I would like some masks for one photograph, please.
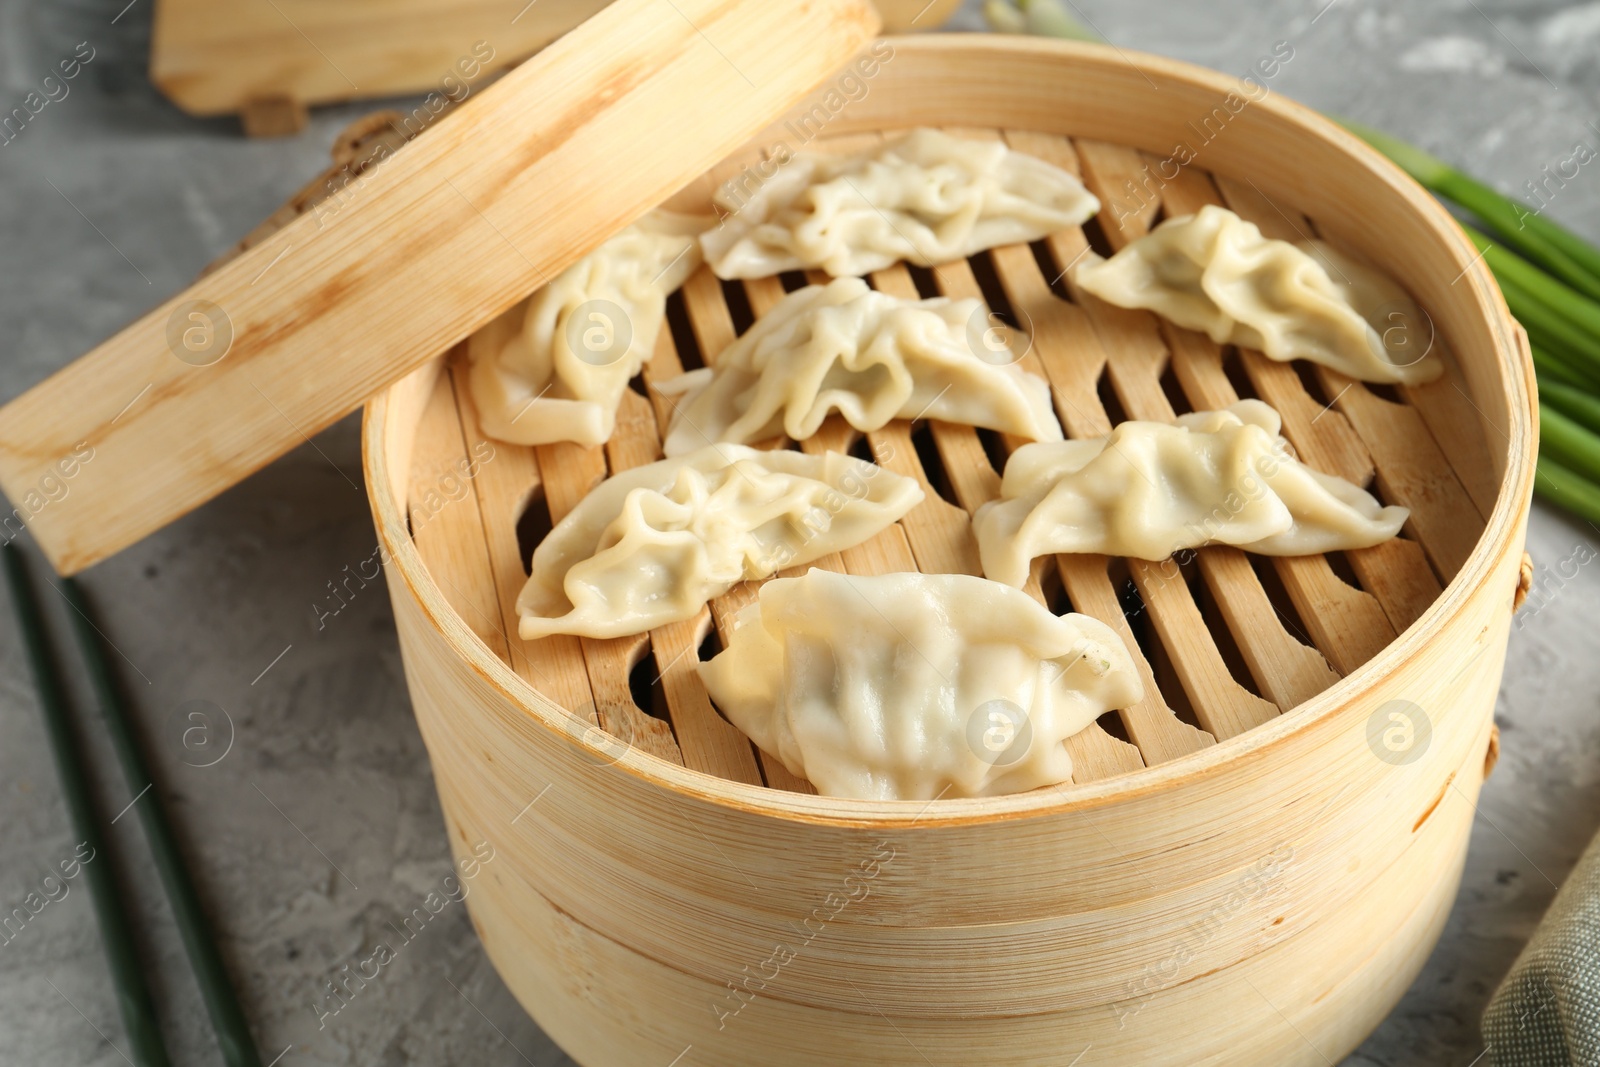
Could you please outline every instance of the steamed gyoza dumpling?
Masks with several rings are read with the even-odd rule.
[[[1080,287],[1117,306],[1150,310],[1183,327],[1207,333],[1213,341],[1257,349],[1279,362],[1305,358],[1362,381],[1414,384],[1436,379],[1442,369],[1438,357],[1427,358],[1432,339],[1431,325],[1417,304],[1393,280],[1319,242],[1292,243],[1265,238],[1256,226],[1224,208],[1209,204],[1196,214],[1168,220],[1107,259],[1088,256],[1073,274]]]
[[[903,300],[871,289],[859,279],[848,278],[790,293],[719,356],[714,367],[695,371],[660,387],[665,394],[680,392],[663,448],[667,455],[678,455],[713,441],[754,442],[785,434],[798,441],[815,434],[826,417],[835,409],[857,430],[872,432],[896,418],[924,417],[994,429],[1033,440],[1061,439],[1045,381],[1016,367],[1014,353],[988,348],[988,324],[977,300]]]
[[[925,800],[1013,793],[1070,780],[1073,763],[1062,743],[1107,711],[1131,705],[1142,697],[1142,685],[1125,645],[1106,625],[1083,615],[1056,616],[1025,593],[969,575],[892,574],[862,578],[814,569],[801,578],[771,580],[738,618],[727,649],[698,669],[715,704],[756,744],[826,795],[871,799]]]
[[[836,277],[866,274],[902,260],[926,266],[950,262],[996,246],[1028,242],[1084,222],[1098,211],[1099,203],[1073,174],[997,142],[955,138],[933,129],[918,129],[905,137],[851,156],[804,153],[780,158],[777,172],[752,189],[732,183],[713,197],[723,222],[700,238],[707,260],[722,279],[763,277],[790,270],[821,268]]]
[[[1303,555],[1373,546],[1396,535],[1410,514],[1404,507],[1384,506],[1358,486],[1300,464],[1279,434],[1280,416],[1259,400],[1242,400],[1224,410],[1184,414],[1173,424],[1132,420],[1118,425],[1108,437],[1022,446],[1006,464],[999,498],[980,507],[973,520],[985,576],[1021,588],[1033,557],[1058,553],[1095,553],[1160,561],[1178,550],[1223,543],[1267,555]]]
[[[695,616],[702,606],[740,581],[767,577],[783,567],[801,564],[864,542],[907,513],[924,495],[915,481],[862,460],[832,452],[817,455],[720,445],[622,472],[597,485],[545,538],[533,552],[531,575],[517,599],[520,637],[531,640],[559,632],[601,638],[624,636]]]
[[[604,443],[613,433],[618,402],[630,381],[650,358],[664,314],[666,299],[702,262],[696,236],[711,220],[657,209],[615,235],[525,300],[475,334],[469,341],[471,390],[484,431],[498,440],[529,445],[568,441],[591,446]]]

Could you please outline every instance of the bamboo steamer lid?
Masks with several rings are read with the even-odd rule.
[[[444,118],[362,180],[336,213],[303,217],[155,309],[0,410],[0,484],[59,573],[71,574],[129,545],[213,497],[357,407],[371,395],[461,340],[736,149],[848,61],[879,27],[869,0],[673,0],[619,0]],[[39,494],[65,475],[68,493]]]

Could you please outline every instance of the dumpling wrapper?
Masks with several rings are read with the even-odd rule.
[[[924,497],[916,481],[847,455],[756,450],[736,445],[720,445],[621,472],[598,485],[544,538],[532,555],[531,575],[518,597],[519,635],[527,641],[559,632],[607,639],[694,617],[707,602],[743,580],[760,578],[864,542],[903,516]]]
[[[1139,701],[1143,688],[1126,646],[1108,626],[1081,614],[1057,616],[1022,592],[974,576],[901,573],[863,578],[814,569],[802,577],[772,580],[739,616],[726,650],[698,668],[712,699],[734,725],[825,795],[869,799],[925,800],[1010,794],[1070,780],[1073,762],[1062,743],[1107,712]]]
[[[669,296],[702,263],[697,236],[712,220],[656,209],[602,244],[532,295],[473,335],[469,340],[470,386],[484,432],[496,439],[527,446],[568,440],[588,446],[601,445],[613,435],[617,407],[628,383],[651,357]]]
[[[973,520],[985,576],[1019,588],[1026,582],[1033,557],[1059,553],[1096,553],[1157,561],[1183,549],[1223,543],[1266,555],[1303,555],[1373,546],[1397,535],[1410,513],[1405,507],[1384,506],[1358,486],[1300,464],[1278,432],[1282,423],[1277,412],[1260,400],[1243,400],[1223,410],[1182,415],[1172,424],[1131,420],[1118,425],[1108,437],[1022,446],[1006,464],[999,498],[980,507]]]
[[[954,261],[996,246],[1023,243],[1081,224],[1098,212],[1100,204],[1075,175],[1038,159],[1009,149],[1003,142],[956,138],[932,129],[917,129],[905,137],[855,155],[796,154],[753,189],[726,186],[713,197],[721,223],[700,238],[706,258],[719,278],[761,278],[790,270],[821,269],[836,277],[863,275],[903,260],[925,266]]]
[[[1365,382],[1419,384],[1436,379],[1443,369],[1439,357],[1427,358],[1432,342],[1432,324],[1406,292],[1387,276],[1318,242],[1293,243],[1265,238],[1256,226],[1224,208],[1209,204],[1193,215],[1168,220],[1105,260],[1089,254],[1075,269],[1074,279],[1083,289],[1118,307],[1148,309],[1183,327],[1206,333],[1214,342],[1257,349],[1278,362],[1304,358]]]
[[[1017,366],[1009,349],[998,354],[986,347],[988,323],[979,300],[905,300],[872,290],[861,279],[847,278],[790,293],[717,357],[715,367],[694,371],[657,387],[665,394],[680,393],[663,447],[666,456],[678,455],[715,441],[750,443],[785,434],[798,441],[814,435],[832,410],[861,432],[877,430],[893,419],[925,417],[983,427],[1034,440],[1061,440],[1062,433],[1053,413],[1048,384]]]

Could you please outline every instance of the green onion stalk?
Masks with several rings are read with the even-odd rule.
[[[1593,523],[1600,524],[1600,488],[1587,478],[1555,460],[1542,448],[1537,462],[1535,478],[1535,490],[1543,498]]]
[[[983,12],[992,29],[998,32],[1036,35],[1064,39],[1103,43],[1104,38],[1069,15],[1060,0],[985,0]]]
[[[1559,381],[1541,382],[1541,400],[1545,409],[1552,409],[1594,434],[1600,435],[1600,399],[1592,393]]]
[[[1412,146],[1358,124],[1345,122],[1345,126],[1383,153],[1430,191],[1473,214],[1493,231],[1493,236],[1465,223],[1463,228],[1497,281],[1511,311],[1529,335],[1540,398],[1541,443],[1534,488],[1539,497],[1600,525],[1600,250],[1531,209]]]
[[[1509,198],[1424,151],[1374,129],[1340,118],[1341,124],[1388,157],[1429,190],[1473,213],[1499,235],[1503,242],[1554,277],[1593,300],[1600,300],[1600,250],[1544,217],[1536,209]]]

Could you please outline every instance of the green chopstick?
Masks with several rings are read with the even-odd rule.
[[[150,791],[150,795],[134,802],[193,969],[225,1062],[231,1067],[261,1067],[258,1051],[175,838],[158,795],[150,787],[153,781],[130,720],[126,703],[111,671],[81,589],[70,577],[61,581],[60,587],[72,609],[72,624],[115,751],[129,790]]]
[[[45,634],[43,621],[19,549],[8,543],[1,550],[16,618],[26,649],[69,814],[76,837],[91,848],[91,859],[81,867],[86,878],[116,992],[117,1002],[136,1067],[169,1067],[168,1059],[149,992],[138,961],[128,917],[123,908],[91,797],[81,749],[68,717],[66,703]]]

